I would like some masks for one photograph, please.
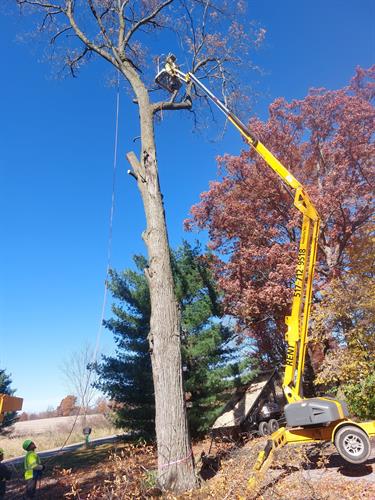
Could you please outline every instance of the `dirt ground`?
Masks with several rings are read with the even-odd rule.
[[[324,448],[311,446],[285,447],[277,452],[269,469],[265,474],[256,478],[255,485],[249,490],[248,485],[252,467],[259,452],[265,444],[264,438],[250,440],[240,446],[236,443],[213,443],[209,454],[210,440],[201,441],[195,444],[193,448],[197,469],[202,479],[200,488],[180,496],[162,495],[167,499],[213,499],[308,500],[375,500],[375,452],[365,465],[355,466],[347,464],[335,453],[333,447]],[[156,498],[162,496],[155,486],[156,452],[154,447],[145,444],[125,443],[99,445],[92,449],[82,449],[49,460],[46,464],[46,470],[36,498],[41,499],[117,499]],[[18,468],[12,481],[8,481],[6,498],[17,500],[22,498],[24,486],[22,479],[22,470]]]

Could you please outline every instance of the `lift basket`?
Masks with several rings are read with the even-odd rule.
[[[179,90],[180,89],[182,84],[178,78],[178,77],[170,74],[167,69],[164,68],[159,72],[155,78],[155,83],[169,92],[172,93]]]

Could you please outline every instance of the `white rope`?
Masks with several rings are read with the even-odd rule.
[[[95,363],[99,349],[103,326],[104,317],[107,303],[107,282],[111,263],[112,249],[112,242],[113,224],[115,204],[115,190],[116,184],[117,162],[118,139],[119,121],[120,95],[120,74],[118,70],[117,75],[116,113],[115,124],[114,155],[113,158],[113,171],[112,188],[111,205],[109,225],[109,233],[107,251],[107,260],[103,299],[100,322],[96,337],[96,342],[91,365],[90,368],[82,398],[81,405],[84,403],[84,399],[90,384],[92,372],[95,368]],[[66,445],[74,429],[81,412],[82,406],[80,406],[75,418],[72,426],[63,444],[56,453],[61,452]],[[53,458],[53,456],[44,463],[48,464]],[[86,416],[86,407],[83,415]]]
[[[94,349],[92,362],[94,367],[96,360],[99,349],[101,337],[103,329],[103,324],[107,303],[107,296],[108,292],[107,283],[111,264],[112,250],[112,244],[113,224],[115,205],[115,189],[116,185],[117,163],[119,120],[120,96],[120,72],[117,70],[117,84],[116,107],[115,130],[113,164],[112,194],[111,199],[111,205],[109,227],[109,232],[107,252],[107,262],[104,286],[103,300],[100,321],[96,337],[95,349]]]

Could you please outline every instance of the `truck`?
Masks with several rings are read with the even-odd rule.
[[[264,436],[271,434],[280,428],[280,424],[284,422],[283,411],[285,400],[282,389],[280,376],[276,370],[261,372],[251,383],[237,389],[226,404],[210,429],[213,437],[234,437],[243,433]]]

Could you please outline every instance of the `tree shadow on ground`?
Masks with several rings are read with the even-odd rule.
[[[373,469],[371,465],[366,464],[362,464],[360,465],[356,465],[346,466],[348,465],[343,466],[338,469],[338,472],[344,476],[348,477],[352,477],[359,478],[364,477],[373,473]],[[375,461],[372,462],[375,463]]]
[[[316,448],[318,452],[309,454],[309,461],[303,464],[303,468],[310,470],[321,469],[332,470],[336,469],[338,473],[344,476],[349,477],[361,478],[371,474],[373,471],[373,466],[375,463],[375,457],[368,459],[364,464],[352,464],[346,461],[337,453],[330,454],[323,466],[320,462],[320,456],[319,451],[322,447]]]
[[[323,464],[320,460],[321,456],[319,453],[314,453],[314,449],[313,452],[309,457],[309,459],[301,462],[300,467],[286,464],[276,465],[273,469],[275,476],[260,489],[256,491],[256,498],[260,498],[264,495],[285,478],[297,472],[301,473],[315,470],[320,471],[335,471],[345,477],[352,477],[358,479],[365,477],[373,473],[373,464],[375,464],[375,458],[370,459],[364,464],[357,465],[346,462],[339,454],[335,453],[329,456],[327,461]],[[317,447],[318,451],[322,448],[318,445]]]
[[[219,440],[212,439],[210,448],[207,455],[203,450],[200,456],[201,466],[199,472],[200,477],[205,481],[212,479],[217,474],[221,468],[221,461],[231,455],[233,455],[242,448],[253,437],[248,433],[237,433],[236,435],[223,437],[223,435]],[[217,450],[215,454],[211,454],[212,443],[215,443]]]
[[[213,478],[218,472],[220,468],[221,464],[221,459],[224,457],[219,454],[214,456],[206,456],[203,451],[201,457],[202,465],[199,472],[200,477],[205,481]]]
[[[329,465],[328,463],[327,468],[337,468],[337,471],[342,475],[348,477],[359,478],[367,476],[373,473],[373,466],[375,463],[375,458],[369,459],[363,464],[351,464],[347,462],[338,454],[335,454],[330,457]]]

